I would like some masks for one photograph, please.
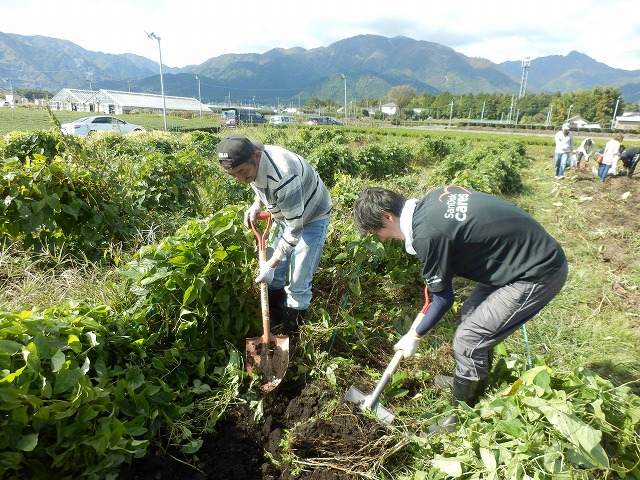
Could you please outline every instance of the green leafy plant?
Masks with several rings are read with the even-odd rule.
[[[10,479],[28,478],[37,479],[49,478],[55,471],[87,478],[102,478],[128,458],[145,455],[149,437],[158,429],[156,403],[169,405],[173,395],[159,386],[142,385],[146,382],[138,369],[114,369],[105,348],[110,338],[106,326],[110,312],[105,306],[95,308],[69,307],[13,313],[0,313],[0,394],[4,415],[0,417],[3,433],[0,443],[0,477]]]
[[[503,390],[482,400],[475,410],[464,408],[460,414],[462,419],[460,428],[456,435],[435,435],[424,441],[418,440],[424,455],[430,459],[430,468],[422,471],[429,479],[436,475],[446,478],[476,477],[525,479],[530,478],[548,479],[555,478],[600,478],[612,475],[616,478],[637,478],[640,474],[640,398],[624,386],[617,387],[585,368],[576,368],[572,373],[561,375],[544,364],[527,371]]]
[[[494,194],[512,194],[520,192],[523,187],[520,171],[526,162],[524,145],[519,142],[496,142],[478,146],[465,153],[458,154],[454,153],[448,155],[435,168],[434,175],[436,182],[443,184],[455,184]]]
[[[103,199],[99,180],[83,167],[67,163],[59,159],[51,161],[41,154],[35,154],[23,163],[15,158],[6,160],[1,164],[0,179],[0,193],[4,199],[0,209],[0,240],[22,238],[25,248],[34,250],[64,248],[77,253],[82,250],[90,258],[99,258],[109,239],[117,235],[119,230],[118,207],[108,200]]]

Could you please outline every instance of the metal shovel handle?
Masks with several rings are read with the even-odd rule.
[[[395,352],[394,356],[385,370],[374,390],[367,398],[361,407],[370,409],[374,405],[376,404],[380,396],[387,386],[404,355],[402,349]],[[426,285],[424,291],[425,302],[421,310],[417,315],[412,324],[410,329],[415,329],[420,324],[430,305],[430,301],[428,295],[428,288]]]

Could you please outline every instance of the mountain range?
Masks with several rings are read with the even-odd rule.
[[[519,94],[522,75],[522,60],[494,63],[486,59],[466,56],[444,45],[400,36],[391,38],[375,35],[357,35],[323,47],[306,50],[302,48],[274,48],[264,53],[226,54],[211,58],[203,63],[182,68],[163,66],[165,95],[198,97],[198,84],[203,103],[220,103],[304,103],[313,97],[343,101],[345,77],[350,99],[354,100],[383,98],[392,86],[409,84],[418,92],[462,94],[494,93]],[[109,54],[89,51],[69,41],[41,36],[25,36],[0,32],[0,80],[0,87],[6,87],[7,79],[11,79],[13,88],[50,90],[53,94],[63,88],[130,90],[138,92],[160,93],[158,62],[135,54]],[[606,86],[619,87],[627,103],[640,100],[640,70],[631,71],[613,68],[575,51],[565,56],[555,55],[530,60],[526,92],[531,93],[568,92]]]

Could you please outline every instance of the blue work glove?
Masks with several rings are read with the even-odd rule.
[[[415,330],[412,329],[406,334],[395,344],[394,349],[395,351],[402,350],[404,355],[404,359],[414,356],[417,352],[418,348],[420,344],[421,338],[417,336]]]
[[[266,262],[261,265],[259,275],[255,278],[255,282],[258,283],[265,282],[268,286],[273,281],[275,272],[275,268],[269,266]]]

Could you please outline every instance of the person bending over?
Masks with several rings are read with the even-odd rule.
[[[531,216],[519,207],[497,197],[458,186],[447,186],[432,190],[420,199],[408,199],[399,193],[381,188],[367,188],[354,203],[354,222],[360,233],[376,235],[380,241],[403,240],[406,253],[417,256],[422,266],[422,277],[432,295],[431,304],[420,324],[401,338],[395,346],[395,350],[402,350],[406,359],[416,354],[422,337],[433,328],[451,307],[454,301],[453,278],[457,276],[478,282],[460,310],[459,321],[452,343],[455,366],[453,378],[453,407],[463,402],[472,407],[484,393],[492,366],[492,349],[534,316],[557,295],[565,283],[568,272],[567,260],[560,244]],[[453,414],[440,423],[445,427],[458,421]]]

